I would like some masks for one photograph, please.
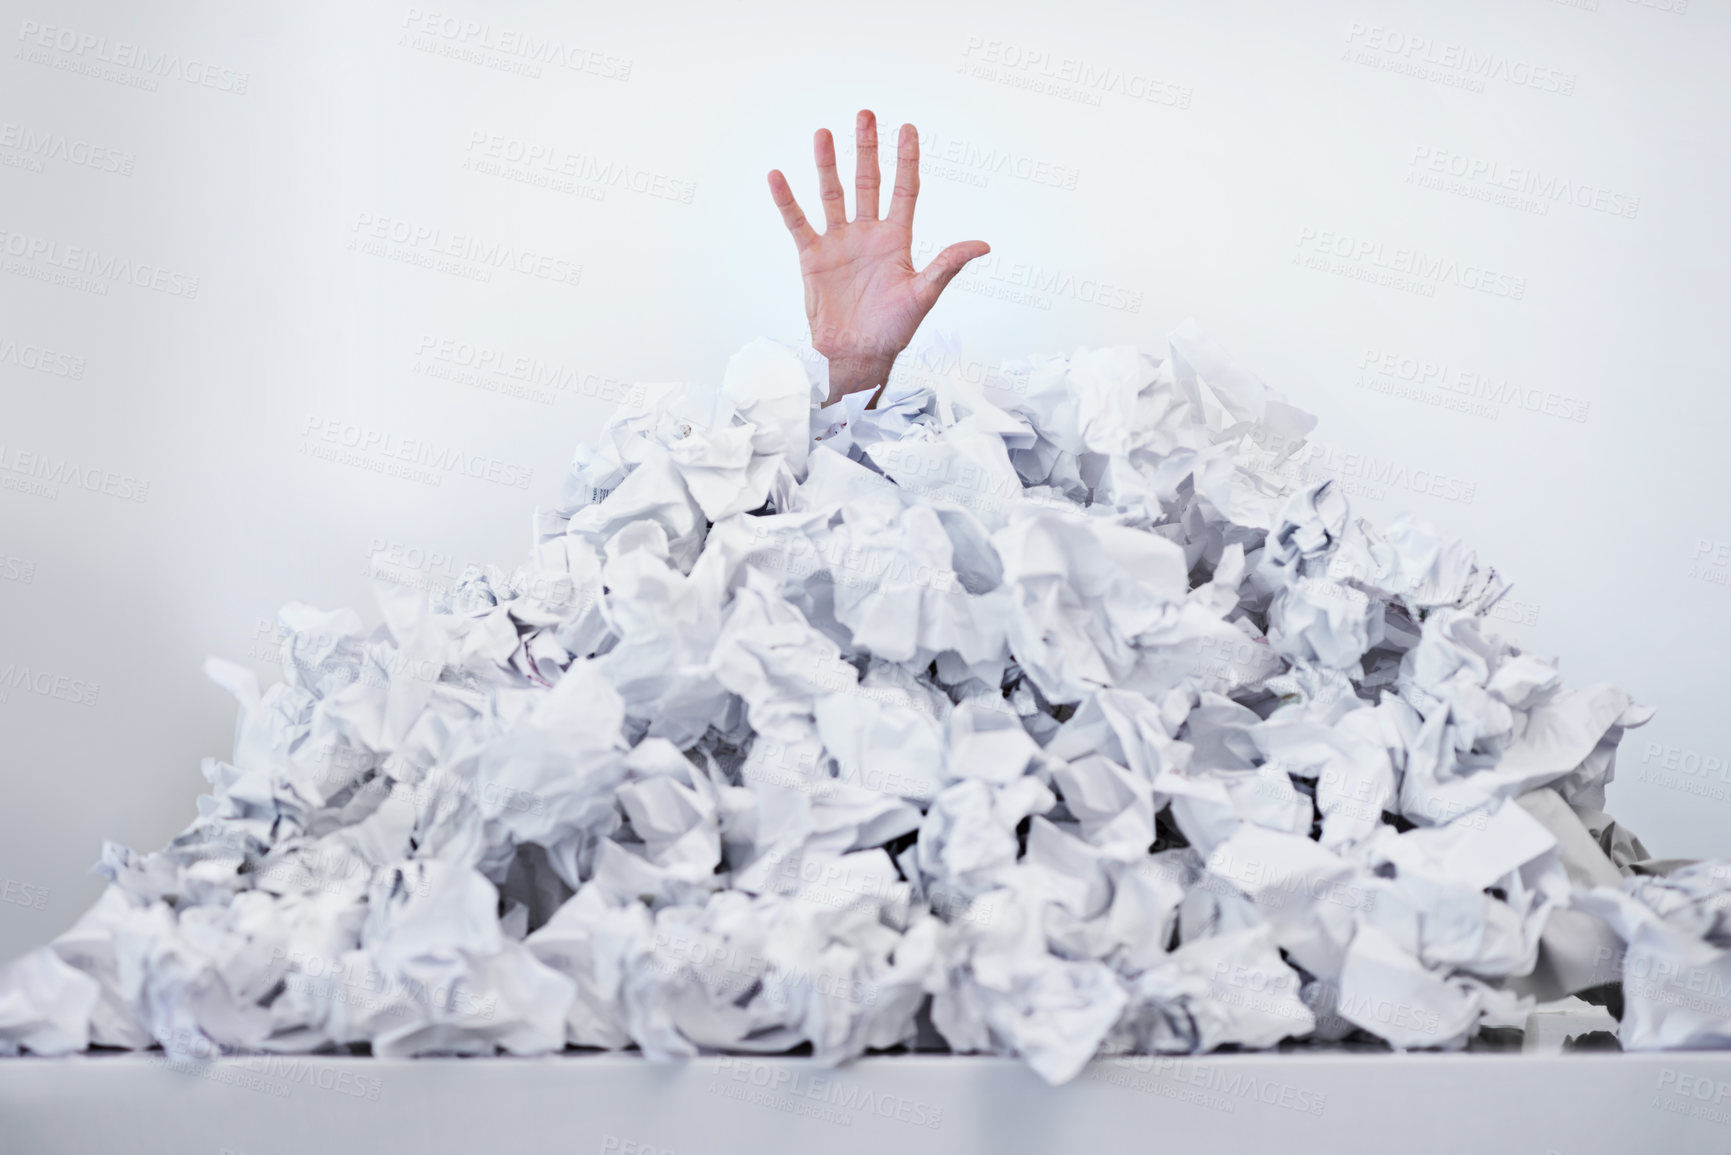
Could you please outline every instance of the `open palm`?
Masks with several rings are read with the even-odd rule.
[[[888,215],[880,219],[878,146],[875,117],[870,110],[861,110],[856,121],[856,176],[855,219],[848,221],[832,135],[824,128],[813,137],[826,230],[820,235],[808,223],[780,170],[769,172],[769,188],[798,249],[813,348],[829,360],[831,404],[850,393],[882,386],[896,359],[946,286],[967,262],[991,251],[983,241],[964,241],[944,248],[923,270],[914,270],[911,253],[913,215],[919,188],[917,133],[911,123],[900,126],[895,184]]]

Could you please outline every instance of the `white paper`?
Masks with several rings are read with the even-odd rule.
[[[1405,515],[1382,527],[1355,517],[1337,485],[1290,486],[1272,470],[1315,422],[1184,326],[1156,354],[1117,346],[1012,361],[975,383],[956,373],[819,408],[828,384],[774,341],[747,345],[715,386],[657,383],[578,452],[523,565],[473,567],[448,595],[380,585],[383,625],[295,603],[282,610],[284,680],[265,689],[236,665],[209,664],[241,709],[232,761],[208,760],[210,789],[185,833],[154,855],[104,847],[105,896],[67,935],[0,970],[0,1049],[58,1055],[96,1043],[186,1053],[370,1046],[377,1055],[543,1053],[572,1043],[669,1057],[810,1047],[824,1063],[914,1041],[922,1009],[953,1050],[1015,1055],[1059,1083],[1100,1053],[1201,1051],[1369,1033],[1397,1047],[1459,1048],[1482,1026],[1522,1023],[1531,1004],[1623,976],[1629,1047],[1731,1046],[1731,1006],[1683,998],[1694,982],[1731,990],[1731,933],[1722,863],[1627,880],[1645,853],[1602,812],[1618,739],[1651,714],[1613,686],[1566,687],[1557,668],[1494,635],[1484,615],[1509,584],[1460,543]]]

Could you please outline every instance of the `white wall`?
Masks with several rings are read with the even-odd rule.
[[[531,507],[555,494],[565,460],[633,381],[716,378],[730,352],[754,336],[804,334],[796,259],[764,186],[777,165],[817,215],[809,136],[821,124],[839,132],[850,184],[852,113],[870,105],[886,128],[913,120],[927,143],[917,244],[988,239],[995,264],[952,285],[925,330],[958,334],[968,359],[1158,338],[1187,314],[1263,378],[1321,416],[1320,440],[1376,516],[1407,507],[1467,537],[1517,582],[1511,633],[1561,660],[1570,681],[1618,680],[1660,715],[1627,741],[1611,808],[1662,854],[1725,852],[1731,801],[1724,656],[1731,644],[1731,504],[1724,481],[1725,153],[1731,16],[1705,0],[1477,0],[1453,3],[1243,0],[984,5],[599,4],[424,2],[431,30],[403,3],[316,0],[289,5],[6,0],[0,78],[0,668],[65,678],[0,687],[0,955],[10,956],[68,926],[99,890],[86,871],[104,837],[154,849],[193,817],[200,756],[228,753],[234,707],[199,671],[209,653],[272,669],[272,614],[286,600],[371,609],[366,557],[377,540],[448,583],[469,559],[514,562],[527,546]],[[496,460],[496,482],[450,474],[434,485],[309,456],[308,423],[333,422]],[[438,232],[440,245],[515,245],[575,284],[459,260],[456,274],[405,262],[433,242],[366,251],[359,222],[387,219]],[[1508,398],[1468,413],[1366,387],[1360,373],[1383,352],[1446,366],[1449,385],[1484,378]],[[442,342],[480,346],[558,367],[573,387],[539,399],[440,376]],[[642,185],[539,187],[475,168],[493,135],[546,147],[559,163],[612,167]],[[84,285],[48,283],[53,259],[164,269],[160,290],[87,273]],[[557,41],[574,64],[513,73],[506,42]],[[32,493],[27,454],[75,463],[84,482]],[[1380,266],[1416,255],[1443,274],[1405,286],[1374,283]],[[1533,182],[1519,204],[1491,201],[1492,179]],[[1473,172],[1437,189],[1425,157]]]

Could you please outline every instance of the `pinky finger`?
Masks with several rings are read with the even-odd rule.
[[[771,170],[768,176],[770,191],[785,224],[795,241],[797,249],[802,251],[815,242],[818,234],[813,230],[799,206],[783,174],[778,170]]]

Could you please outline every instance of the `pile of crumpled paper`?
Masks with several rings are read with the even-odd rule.
[[[720,387],[656,386],[576,454],[560,504],[537,513],[534,551],[515,571],[475,568],[443,594],[381,581],[382,626],[295,603],[282,609],[284,681],[262,691],[248,670],[213,659],[208,670],[241,704],[233,761],[207,760],[197,820],[158,853],[103,847],[104,896],[70,931],[0,971],[0,1049],[58,1055],[95,1045],[197,1054],[351,1049],[389,1056],[637,1047],[653,1058],[808,1048],[824,1063],[899,1045],[1016,1055],[1057,1083],[1100,1054],[1193,1052],[1370,1034],[1397,1048],[1459,1048],[1483,1027],[1521,1025],[1536,1000],[1620,987],[1623,1046],[1731,1046],[1731,873],[1721,864],[1657,863],[1602,811],[1620,736],[1652,713],[1611,685],[1565,688],[1554,665],[1491,633],[1485,612],[1509,587],[1459,543],[1403,516],[1384,528],[1353,517],[1337,484],[1288,479],[1312,419],[1186,328],[1157,356],[1118,346],[1006,364],[982,382],[936,371],[819,409],[828,382],[785,345],[759,340],[733,357]]]

